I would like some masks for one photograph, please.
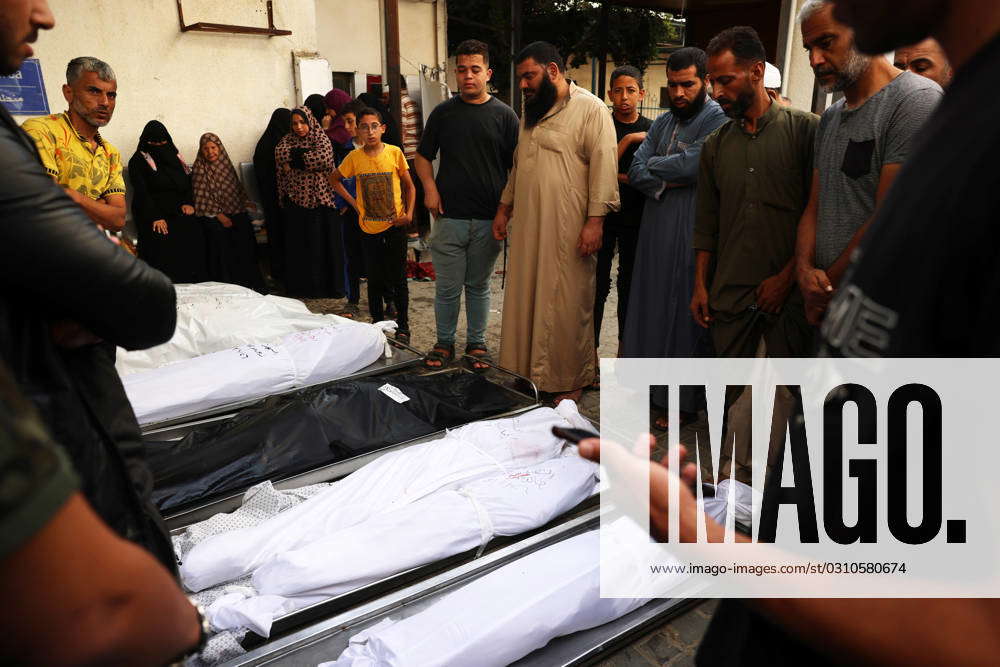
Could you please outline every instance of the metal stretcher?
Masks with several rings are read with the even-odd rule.
[[[314,665],[334,659],[345,649],[351,636],[390,615],[396,619],[408,617],[428,607],[452,590],[529,554],[598,527],[600,520],[599,495],[595,495],[572,510],[543,527],[512,537],[494,538],[480,556],[473,550],[400,573],[275,619],[268,640],[249,633],[242,643],[247,653],[224,664],[228,666],[247,665]],[[617,620],[599,627],[554,639],[549,644],[518,661],[516,665],[546,667],[592,664],[686,609],[697,601],[680,599],[661,599],[652,601]],[[289,488],[341,478],[384,453],[442,437],[439,433],[282,480],[275,487]],[[238,496],[170,519],[175,526],[186,525],[220,511],[229,511],[239,505]],[[537,393],[533,402],[504,416],[520,413],[537,407]]]
[[[284,617],[274,624],[271,640],[244,640],[247,653],[223,664],[227,667],[258,665],[313,665],[336,659],[347,647],[350,637],[388,617],[400,619],[419,613],[455,589],[529,554],[598,527],[600,512],[593,500],[537,531],[491,544],[491,549],[476,560],[467,554],[390,578]],[[558,638],[514,663],[520,667],[553,667],[593,664],[640,636],[686,610],[698,601],[682,599],[656,599],[611,623]]]

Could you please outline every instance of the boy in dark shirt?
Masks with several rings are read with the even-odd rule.
[[[618,149],[619,162],[618,175],[621,203],[621,210],[607,215],[604,225],[603,244],[598,254],[597,285],[594,310],[595,346],[599,344],[605,302],[611,290],[611,269],[616,247],[619,254],[619,266],[616,284],[618,292],[618,336],[620,340],[624,328],[640,223],[644,202],[643,194],[628,184],[628,171],[634,155],[652,124],[651,120],[640,114],[639,105],[645,96],[642,75],[637,68],[627,65],[614,69],[609,80],[609,93],[613,106],[613,119],[619,144]]]

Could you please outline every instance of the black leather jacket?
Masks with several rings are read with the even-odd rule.
[[[79,207],[56,186],[41,165],[34,143],[0,106],[0,298],[0,357],[11,369],[22,391],[37,407],[55,440],[65,448],[80,476],[84,494],[100,517],[122,536],[146,547],[172,570],[175,559],[158,513],[148,502],[149,475],[142,461],[138,425],[114,367],[114,344],[130,349],[141,349],[165,342],[172,336],[176,321],[175,291],[168,277],[110,243]],[[54,345],[50,329],[52,321],[72,320],[107,342],[69,350]]]

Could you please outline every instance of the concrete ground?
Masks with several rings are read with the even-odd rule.
[[[707,600],[626,647],[601,663],[601,667],[673,666],[694,665],[693,656],[707,627],[715,602]],[[436,341],[434,306],[435,282],[409,281],[411,345],[420,350],[429,350]],[[499,260],[491,284],[491,316],[487,332],[487,343],[495,359],[498,355],[501,317],[503,307],[502,264]],[[618,341],[616,317],[617,293],[613,288],[605,308],[605,318],[600,339],[599,351],[600,357],[613,357],[617,355]],[[599,422],[599,391],[585,391],[579,404],[581,413]],[[309,299],[304,301],[312,311],[340,313],[347,300]],[[456,352],[460,357],[465,345],[466,321],[463,307],[460,315],[456,340]],[[367,318],[366,289],[362,283],[361,313]],[[658,446],[651,455],[658,460],[665,452]],[[682,432],[682,442],[693,430],[693,425]],[[612,269],[612,276],[618,271],[616,264]]]

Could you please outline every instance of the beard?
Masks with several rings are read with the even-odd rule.
[[[702,83],[700,92],[693,101],[688,102],[685,106],[676,106],[674,100],[670,99],[668,103],[673,115],[681,121],[685,121],[690,119],[697,115],[703,108],[707,98],[707,88]]]
[[[829,75],[834,75],[833,82],[819,87],[826,93],[839,92],[852,86],[866,72],[872,61],[872,57],[861,53],[853,46],[847,60],[839,71],[831,68],[823,68],[814,70],[817,77]]]
[[[107,126],[111,119],[111,114],[109,113],[106,119],[99,118],[96,112],[97,111],[89,112],[79,104],[75,103],[71,105],[74,111],[90,125],[96,128],[101,128]]]
[[[526,127],[531,128],[535,126],[545,116],[555,103],[558,92],[554,83],[549,79],[547,75],[542,75],[538,89],[524,102],[524,117]]]
[[[756,92],[753,88],[749,88],[739,93],[735,100],[719,96],[716,100],[722,107],[725,114],[732,119],[741,119],[745,114],[753,105],[756,99]],[[728,110],[726,106],[728,103]]]

